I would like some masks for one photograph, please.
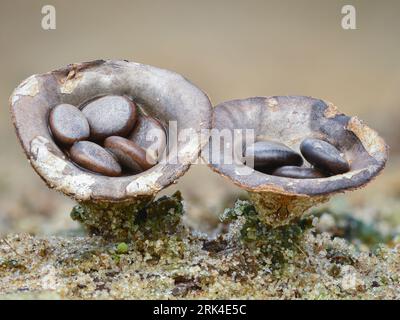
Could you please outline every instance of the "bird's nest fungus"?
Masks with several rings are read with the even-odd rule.
[[[17,87],[10,98],[11,112],[17,135],[32,166],[49,187],[53,188],[75,199],[92,213],[90,225],[101,224],[99,232],[109,234],[121,228],[126,229],[127,217],[133,215],[153,200],[158,192],[175,181],[187,171],[191,163],[196,160],[203,145],[199,139],[167,139],[165,157],[152,166],[145,166],[142,172],[126,172],[121,175],[115,160],[124,160],[116,152],[112,156],[105,148],[113,149],[121,146],[120,140],[126,142],[129,131],[141,131],[134,128],[136,112],[141,112],[141,119],[137,120],[136,127],[147,118],[156,119],[168,133],[172,132],[178,136],[186,128],[199,135],[201,131],[210,127],[211,105],[207,96],[199,89],[183,77],[173,72],[146,65],[124,61],[108,61],[100,60],[85,63],[73,64],[61,69],[46,73],[29,77]],[[111,126],[115,126],[114,112],[123,120],[131,121],[132,125],[120,126],[123,130],[117,128],[108,135],[121,135],[125,137],[111,137],[112,141],[102,141],[106,136],[98,134],[106,132],[103,119],[109,117]],[[110,112],[104,111],[104,103],[100,103],[89,111],[85,112],[93,100],[100,99],[105,96],[119,99],[120,109],[109,104]],[[82,112],[89,119],[91,139],[85,129],[85,121]],[[73,119],[74,123],[67,128],[65,124],[58,121],[66,120]],[[144,151],[130,142],[130,151]],[[127,115],[127,108],[138,108]],[[52,111],[59,106],[59,114]],[[93,141],[78,141],[86,138]],[[81,136],[75,134],[81,129]],[[72,138],[73,145],[68,145]]]
[[[333,149],[337,149],[348,164],[347,172],[342,171],[322,177],[314,177],[307,179],[296,178],[255,170],[250,173],[240,174],[243,170],[243,163],[236,161],[227,164],[222,161],[214,162],[209,155],[206,159],[214,171],[228,178],[240,187],[247,191],[257,210],[261,220],[270,225],[276,226],[285,224],[293,219],[302,215],[307,209],[328,199],[333,194],[359,188],[365,185],[375,177],[384,168],[388,153],[388,147],[375,131],[368,127],[356,117],[349,117],[340,112],[334,105],[315,98],[299,96],[272,96],[270,97],[257,97],[240,100],[227,101],[216,106],[213,113],[213,128],[221,130],[253,130],[255,142],[272,141],[284,144],[285,148],[289,148],[295,153],[300,154],[302,142],[316,139],[330,144]],[[221,142],[219,150],[214,150],[214,154],[219,154],[223,159],[225,150],[221,147],[225,144]],[[216,148],[211,135],[210,145],[205,148]],[[295,165],[301,165],[303,161],[294,158]],[[304,167],[314,170],[311,165],[305,162]],[[306,150],[301,150],[304,156]]]
[[[349,117],[339,112],[334,105],[321,100],[303,96],[260,97],[224,102],[212,109],[206,94],[181,76],[173,72],[132,62],[99,60],[85,63],[75,64],[44,74],[31,76],[16,88],[10,99],[12,117],[18,137],[32,166],[48,185],[77,200],[81,206],[74,210],[73,217],[77,217],[95,233],[120,239],[128,238],[138,213],[146,209],[159,191],[177,180],[197,158],[201,150],[212,150],[211,154],[225,154],[228,143],[223,143],[215,150],[213,134],[205,147],[204,129],[226,131],[234,137],[236,130],[253,130],[256,143],[261,151],[261,160],[284,160],[283,167],[255,170],[248,174],[239,174],[239,169],[249,164],[238,163],[212,162],[206,153],[205,157],[212,169],[248,191],[261,221],[273,227],[283,225],[300,216],[312,206],[327,200],[333,194],[362,187],[374,178],[384,167],[387,157],[388,148],[376,132],[365,125],[357,117]],[[148,128],[156,128],[162,132],[162,146],[158,148],[151,164],[145,156],[148,152],[142,136]],[[187,128],[192,133],[183,140],[178,136]],[[177,139],[171,139],[171,132],[175,132]],[[304,162],[299,150],[310,163]],[[325,153],[318,153],[321,147]],[[252,148],[246,144],[247,151]]]

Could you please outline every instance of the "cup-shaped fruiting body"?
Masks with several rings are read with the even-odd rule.
[[[136,203],[142,204],[152,200],[159,191],[174,182],[187,171],[191,163],[196,160],[203,145],[201,139],[168,139],[169,123],[174,122],[175,134],[179,137],[181,130],[188,129],[199,135],[202,130],[210,128],[211,118],[211,105],[207,95],[179,74],[147,65],[124,61],[110,61],[98,60],[91,62],[72,64],[60,69],[46,73],[29,77],[17,87],[10,98],[12,119],[19,139],[28,159],[35,170],[49,186],[73,198],[82,204],[86,204],[93,210],[97,205],[101,212],[110,212],[113,204],[118,204],[118,212],[124,212],[119,208],[124,205],[130,208]],[[65,141],[82,140],[88,135],[86,131],[80,136],[69,138],[68,126],[57,125],[50,128],[49,119],[53,108],[62,104],[74,106],[89,106],[92,100],[103,96],[114,96],[127,97],[141,110],[144,117],[150,116],[158,121],[165,129],[167,140],[167,150],[154,166],[139,173],[135,172],[116,177],[86,170],[71,159],[60,146],[59,140],[50,130],[60,129],[59,137]],[[106,114],[107,101],[103,101],[102,109],[92,116],[85,115],[90,120],[98,116],[99,121],[113,114]],[[128,136],[131,128],[121,126],[124,136]],[[128,122],[137,116],[128,114]],[[168,161],[169,154],[174,156],[174,161]],[[123,223],[124,215],[116,219]],[[90,121],[92,133],[96,129]]]
[[[205,149],[206,160],[214,171],[228,178],[237,185],[249,192],[249,196],[258,212],[260,219],[267,224],[274,226],[283,225],[300,216],[311,207],[329,199],[333,194],[359,188],[367,184],[384,168],[388,154],[388,148],[382,138],[373,130],[356,117],[350,117],[339,112],[335,105],[314,98],[301,96],[274,96],[270,97],[256,97],[240,100],[227,101],[214,107],[212,128],[217,132],[211,136],[209,145]],[[329,161],[328,157],[334,155],[328,147],[326,155],[310,151],[309,143],[303,143],[304,166],[296,171],[296,167],[282,163],[282,168],[273,168],[269,171],[262,172],[248,168],[240,161],[223,161],[226,156],[226,131],[235,137],[235,129],[244,132],[241,137],[244,142],[244,136],[250,132],[254,141],[271,141],[281,143],[302,155],[300,145],[307,139],[318,139],[336,148],[349,165],[349,171],[342,173],[334,174],[321,171],[305,160],[319,157],[317,163]],[[245,150],[245,143],[240,142],[241,146]],[[231,147],[232,153],[239,153]]]

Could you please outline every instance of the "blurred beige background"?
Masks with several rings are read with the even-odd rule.
[[[170,69],[182,74],[206,91],[214,104],[230,99],[261,95],[285,95],[294,94],[309,95],[332,101],[345,113],[359,116],[384,136],[391,147],[391,158],[386,172],[367,188],[350,196],[355,202],[367,199],[372,202],[375,196],[399,196],[398,164],[400,108],[400,1],[275,0],[223,1],[180,1],[76,0],[70,1],[0,0],[0,102],[0,233],[26,231],[39,234],[74,226],[68,217],[72,201],[47,189],[38,176],[30,169],[13,131],[8,110],[8,98],[14,87],[31,74],[45,72],[71,63],[102,58],[113,59],[126,59]],[[221,206],[231,201],[239,190],[204,167],[196,166],[175,186],[165,191],[168,193],[177,188],[182,189],[190,208],[200,216],[221,210]],[[346,4],[353,4],[357,11],[357,30],[342,30],[341,25],[341,7]],[[55,5],[57,26],[56,30],[45,31],[41,27],[41,7],[47,4]]]

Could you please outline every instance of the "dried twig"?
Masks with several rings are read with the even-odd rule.
[[[0,241],[5,243],[15,254],[23,258],[24,259],[26,259],[26,257],[17,252],[17,250],[4,238],[2,239],[0,239]]]

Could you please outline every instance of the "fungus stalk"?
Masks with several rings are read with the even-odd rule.
[[[249,192],[249,198],[255,207],[261,221],[267,225],[274,227],[285,225],[289,223],[297,218],[301,218],[310,208],[329,200],[329,196],[318,196],[314,197],[289,195],[278,194],[271,192]]]
[[[132,238],[134,232],[136,231],[134,222],[140,211],[144,209],[154,198],[150,196],[137,198],[133,201],[117,203],[107,202],[103,202],[97,203],[93,201],[89,201],[81,202],[73,208],[70,215],[72,219],[81,223],[90,235],[100,235],[105,238],[120,241],[126,241]]]
[[[129,241],[149,239],[157,239],[168,234],[174,234],[178,233],[183,211],[182,197],[179,191],[170,196],[164,196],[154,201],[150,196],[138,198],[134,201],[123,203],[97,203],[90,201],[82,202],[74,207],[71,213],[71,218],[76,221],[80,222],[91,235],[99,235],[108,240],[117,241]]]
[[[326,201],[335,194],[357,189],[366,185],[383,170],[388,156],[388,147],[380,136],[355,117],[349,117],[342,113],[332,104],[316,98],[300,96],[270,96],[227,101],[215,106],[213,110],[213,129],[230,131],[233,137],[236,129],[253,130],[255,139],[245,148],[243,163],[209,161],[205,152],[205,160],[213,170],[247,192],[262,222],[270,227],[277,227],[289,224],[297,220],[310,208]],[[248,165],[247,157],[253,157],[254,170],[247,174],[237,174],[243,165]],[[225,150],[220,143],[220,150],[215,150],[222,160]],[[215,137],[211,136],[208,148],[213,145]]]

